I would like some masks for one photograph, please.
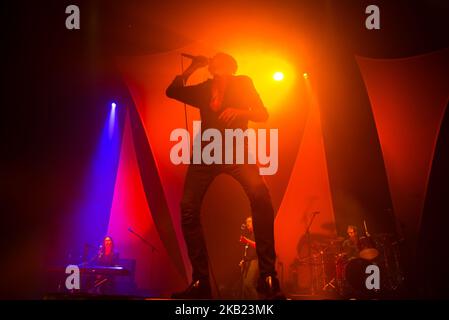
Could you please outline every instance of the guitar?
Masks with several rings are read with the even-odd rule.
[[[254,248],[256,248],[256,242],[252,240],[251,240],[246,237],[242,235],[240,237],[240,242],[246,245],[248,245]]]

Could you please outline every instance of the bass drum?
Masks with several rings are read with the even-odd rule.
[[[368,266],[374,264],[372,261],[368,261],[364,259],[358,258],[352,258],[345,261],[342,267],[342,277],[341,286],[340,290],[343,295],[347,295],[359,297],[371,296],[372,294],[377,293],[373,290],[367,289],[366,284],[366,280],[369,275],[365,273]]]

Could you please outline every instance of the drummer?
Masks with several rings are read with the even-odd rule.
[[[342,247],[343,254],[344,254],[346,258],[354,258],[359,256],[359,239],[358,230],[356,226],[350,225],[347,228],[347,230],[348,238],[343,242]]]

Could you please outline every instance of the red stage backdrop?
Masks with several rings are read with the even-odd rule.
[[[310,228],[310,239],[316,244],[311,249],[317,263],[321,257],[319,252],[329,243],[328,241],[336,237],[335,222],[330,189],[328,173],[322,134],[319,105],[315,95],[308,82],[308,95],[310,103],[310,110],[307,120],[304,133],[287,188],[277,216],[275,226],[276,248],[279,261],[283,267],[280,271],[285,284],[299,285],[297,289],[304,290],[311,286],[311,267],[303,262],[311,262],[303,259],[296,267],[292,265],[297,258],[302,259],[307,258],[309,249],[305,232],[314,214],[316,214]],[[317,273],[318,282],[321,278]],[[323,287],[321,281],[319,288]],[[293,275],[297,275],[297,279]]]
[[[373,59],[358,57],[358,61],[371,103],[384,158],[389,185],[396,217],[399,223],[399,231],[408,239],[416,240],[419,233],[420,223],[434,151],[445,109],[448,102],[449,84],[447,80],[449,69],[448,59],[449,49],[437,52],[414,57],[398,59]]]
[[[169,294],[178,288],[183,279],[171,261],[157,231],[146,199],[136,156],[133,140],[129,115],[126,120],[120,160],[116,182],[108,230],[108,234],[114,239],[116,248],[120,254],[120,258],[127,259],[134,259],[136,263],[136,282],[139,288],[144,290],[144,294],[157,296]],[[145,242],[134,234],[130,232],[129,228],[143,238]],[[150,244],[156,248],[154,251]]]

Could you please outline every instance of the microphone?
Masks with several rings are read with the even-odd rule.
[[[128,229],[129,232],[139,237],[140,239],[140,235],[135,232],[130,226]]]
[[[209,63],[210,59],[210,58],[204,56],[198,55],[194,55],[186,53],[181,53],[181,56],[192,60],[194,62],[199,62],[202,64],[206,65]]]
[[[197,56],[196,56],[186,53],[181,53],[181,56],[194,60],[195,59],[199,57]]]

